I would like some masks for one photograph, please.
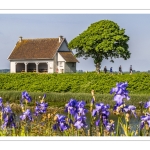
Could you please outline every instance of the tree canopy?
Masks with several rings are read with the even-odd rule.
[[[129,47],[127,43],[129,41],[129,37],[125,34],[125,29],[120,29],[120,28],[117,23],[114,22],[109,20],[102,20],[92,24],[84,31],[76,37],[69,42],[68,46],[71,50],[76,49],[76,57],[84,57],[86,60],[88,57],[92,57],[94,61],[96,68],[97,72],[98,71],[100,70],[100,66],[103,59],[107,59],[111,58],[111,62],[114,62],[113,58],[122,58],[125,60],[129,59],[131,54],[128,49]]]

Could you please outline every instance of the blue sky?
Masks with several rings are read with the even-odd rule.
[[[129,46],[129,50],[131,53],[131,58],[125,61],[121,58],[119,59],[115,59],[115,63],[111,63],[110,60],[103,60],[102,65],[102,70],[106,65],[108,69],[112,66],[114,71],[118,71],[119,64],[123,66],[122,67],[123,71],[128,71],[131,64],[133,66],[133,70],[140,71],[146,71],[150,70],[150,40],[150,14],[0,14],[0,53],[1,51],[0,60],[0,69],[9,69],[9,60],[7,59],[15,46],[20,36],[24,38],[55,38],[59,36],[59,35],[63,35],[67,40],[69,42],[75,37],[88,28],[92,23],[105,19],[111,20],[115,22],[122,28],[126,29],[126,33],[130,38],[129,43],[128,41]],[[77,70],[94,71],[95,67],[92,59],[85,60],[81,58],[79,58],[80,63],[77,64]]]

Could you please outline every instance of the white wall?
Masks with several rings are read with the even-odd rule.
[[[59,62],[58,63],[58,72],[60,73],[64,72],[65,68],[65,62],[61,62],[63,61],[60,62],[62,63],[60,67]]]
[[[63,57],[58,53],[58,72],[60,73],[64,72],[65,68],[65,61]],[[60,62],[62,63],[61,67],[60,65],[59,61]],[[63,72],[62,70],[63,68]]]
[[[49,63],[48,61],[48,73],[54,73],[54,61],[50,61]]]
[[[61,51],[70,51],[67,46],[67,43],[64,41],[60,47],[58,51],[58,52]]]
[[[65,61],[63,57],[58,53],[58,61]]]
[[[14,62],[10,62],[10,73],[16,73],[16,63]]]

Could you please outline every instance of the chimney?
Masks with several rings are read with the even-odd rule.
[[[19,38],[19,42],[21,42],[23,37],[21,35]]]
[[[59,38],[59,44],[62,40],[63,38],[64,37],[60,35]]]

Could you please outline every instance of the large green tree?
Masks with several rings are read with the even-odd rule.
[[[129,59],[131,54],[128,49],[129,47],[127,43],[129,41],[129,37],[126,35],[125,34],[125,29],[120,29],[120,28],[117,23],[114,22],[109,20],[102,20],[92,24],[84,31],[76,37],[70,41],[68,45],[71,50],[76,49],[76,57],[84,57],[84,59],[87,59],[88,57],[92,57],[94,61],[94,63],[96,67],[96,71],[98,72],[100,71],[100,67],[103,59],[107,59],[111,58],[111,62],[114,62],[113,58],[122,58],[125,60]]]

